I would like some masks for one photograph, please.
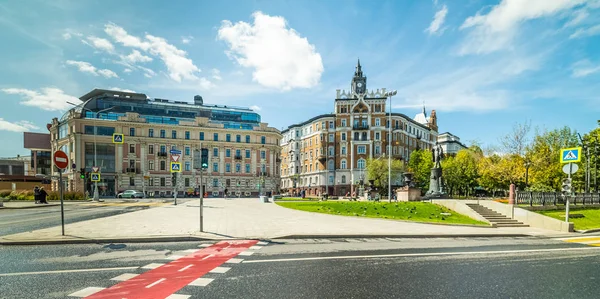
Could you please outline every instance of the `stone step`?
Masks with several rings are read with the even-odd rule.
[[[528,227],[530,226],[522,223],[498,223],[497,222],[496,227]]]
[[[495,223],[522,223],[517,220],[511,219],[498,219],[494,220],[488,219],[490,222]]]

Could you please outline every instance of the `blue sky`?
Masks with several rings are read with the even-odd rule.
[[[0,66],[0,138],[5,141],[0,149],[0,157],[28,153],[22,147],[22,131],[47,132],[46,125],[54,117],[60,117],[69,106],[64,101],[73,101],[94,88],[116,88],[144,93],[152,97],[189,101],[198,93],[208,103],[254,107],[270,125],[280,129],[320,114],[332,112],[336,88],[348,89],[356,61],[360,58],[370,89],[385,88],[399,90],[394,100],[394,110],[414,117],[424,102],[428,110],[436,108],[441,132],[450,131],[467,143],[475,140],[485,145],[492,145],[517,122],[530,121],[535,126],[550,128],[568,125],[581,132],[596,128],[600,106],[600,1],[558,0],[353,1],[349,0],[310,1],[92,1],[28,1],[8,0],[0,2]]]

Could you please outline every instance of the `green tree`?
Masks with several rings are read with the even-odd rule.
[[[489,191],[492,191],[492,196],[495,196],[496,191],[503,190],[505,186],[503,185],[502,180],[500,173],[500,162],[502,158],[498,154],[494,154],[487,157],[481,158],[478,163],[478,171],[479,175],[478,180],[479,185]]]
[[[463,149],[458,152],[455,157],[447,157],[442,161],[443,177],[449,194],[453,194],[460,193],[466,195],[470,194],[471,190],[478,185],[477,179],[479,175],[478,172],[478,162],[481,158],[482,152],[477,150],[467,149]]]
[[[377,159],[369,159],[366,166],[367,178],[369,180],[374,180],[374,185],[378,190],[379,194],[384,195],[388,195],[388,179],[389,175],[388,168],[388,160],[384,158]],[[398,159],[392,159],[391,164],[392,185],[397,185],[401,182],[403,171],[404,173],[405,167],[403,161]]]
[[[413,178],[415,185],[423,190],[428,191],[431,172],[431,168],[434,166],[433,161],[432,153],[428,150],[416,150],[411,153],[410,158],[408,164],[408,170],[413,173]]]

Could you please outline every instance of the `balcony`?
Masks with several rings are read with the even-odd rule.
[[[276,163],[280,163],[281,161],[281,159],[279,158],[277,158],[275,159]]]
[[[124,172],[124,173],[133,174],[138,174],[140,173],[140,169],[138,168],[126,168]]]
[[[369,130],[369,126],[365,124],[355,124],[357,125],[353,125],[353,130]]]
[[[267,172],[257,172],[257,176],[262,177],[268,177],[271,175]]]
[[[165,158],[167,157],[167,153],[165,152],[158,152],[158,157]]]
[[[236,160],[242,160],[242,158],[243,160],[242,155],[235,155],[234,158]]]

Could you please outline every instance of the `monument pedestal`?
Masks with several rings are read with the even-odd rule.
[[[396,190],[396,197],[398,201],[420,201],[421,199],[421,189],[412,187],[405,186]]]
[[[442,177],[442,167],[438,168],[432,168],[431,171],[430,182],[429,189],[423,199],[438,199],[447,198],[447,195],[444,191]]]

